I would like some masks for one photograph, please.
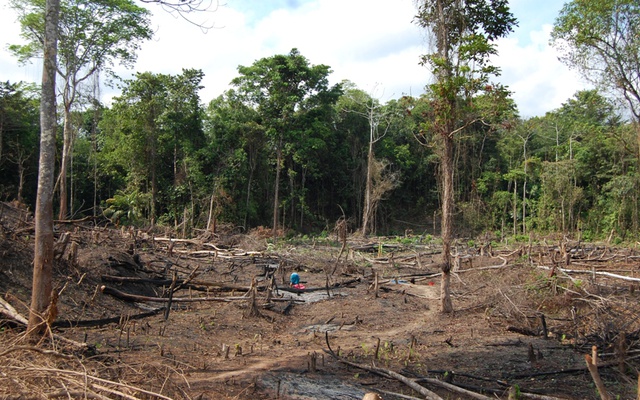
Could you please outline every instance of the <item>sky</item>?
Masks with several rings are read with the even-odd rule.
[[[203,103],[207,103],[231,87],[229,82],[238,75],[237,66],[250,66],[259,58],[288,53],[295,47],[313,65],[324,64],[331,68],[330,80],[332,84],[347,80],[383,102],[405,95],[419,96],[430,79],[428,68],[419,65],[420,57],[428,51],[425,33],[412,21],[416,11],[415,0],[226,0],[218,5],[214,3],[207,12],[184,16],[191,22],[156,5],[150,5],[152,27],[155,32],[154,39],[143,44],[133,70],[116,69],[121,76],[131,77],[134,71],[177,75],[187,68],[201,69],[205,75],[200,96]],[[513,33],[498,42],[498,55],[492,62],[503,71],[497,81],[508,86],[523,118],[540,116],[559,107],[578,91],[588,87],[577,74],[558,61],[556,52],[548,43],[553,23],[564,2],[560,0],[510,0],[510,8],[520,24]],[[0,0],[0,81],[40,82],[41,62],[20,66],[7,49],[8,44],[22,43],[16,13],[6,5],[7,0]],[[114,89],[102,88],[103,102],[119,92]],[[212,27],[203,29],[197,25]]]

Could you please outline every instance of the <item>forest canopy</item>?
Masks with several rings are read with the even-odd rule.
[[[79,99],[67,117],[74,142],[68,174],[68,218],[95,217],[101,223],[144,227],[156,225],[173,227],[189,234],[223,225],[243,231],[266,226],[276,232],[329,234],[338,218],[346,217],[350,231],[361,230],[364,215],[371,233],[394,235],[410,230],[415,233],[436,235],[440,233],[441,186],[436,176],[440,165],[432,127],[434,111],[433,92],[417,97],[405,96],[384,102],[347,81],[329,86],[330,65],[313,64],[295,48],[287,54],[277,54],[240,67],[230,89],[213,99],[201,99],[199,93],[204,71],[188,69],[174,75],[140,71],[121,84],[121,92],[108,106],[89,96]],[[488,233],[498,236],[553,232],[580,234],[583,239],[612,238],[616,240],[638,239],[640,153],[637,120],[623,117],[630,114],[610,92],[595,90],[577,92],[559,107],[539,117],[521,118],[507,91],[505,107],[493,111],[490,126],[483,120],[471,121],[462,133],[453,137],[453,166],[455,235],[459,237]],[[33,209],[38,166],[38,92],[20,82],[3,82],[0,86],[0,199],[16,200]],[[465,102],[485,110],[500,84],[484,80],[481,90],[465,94]],[[555,32],[559,40],[575,8],[565,7]],[[582,54],[591,54],[582,46],[566,56],[586,63]],[[60,207],[58,194],[53,207]],[[623,9],[637,15],[637,9]],[[634,93],[631,86],[623,94]]]

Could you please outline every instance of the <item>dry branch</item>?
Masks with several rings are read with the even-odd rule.
[[[24,371],[43,372],[56,375],[66,375],[78,377],[84,381],[91,381],[92,386],[97,385],[104,387],[96,382],[104,384],[131,390],[138,392],[151,397],[166,400],[172,400],[172,399],[163,395],[134,386],[119,382],[112,381],[94,376],[91,375],[85,372],[80,372],[76,371],[51,368],[45,368],[41,367],[37,368],[18,368]],[[131,396],[130,399],[137,399],[139,398]],[[114,390],[113,388],[108,391]]]
[[[576,274],[584,274],[605,276],[627,281],[640,282],[640,278],[635,278],[603,271],[580,270],[576,270],[554,267],[558,270],[564,273],[569,274],[571,273]],[[540,265],[536,267],[538,268],[547,270],[551,270],[554,268]]]
[[[200,291],[216,291],[231,292],[235,291],[242,292],[248,292],[250,287],[217,282],[209,282],[198,280],[191,280],[190,282],[188,278],[184,280],[179,279],[175,282],[177,283],[176,290],[181,289],[190,289]],[[107,275],[103,275],[100,279],[104,282],[129,283],[148,283],[157,286],[167,286],[172,283],[172,279],[161,279],[134,277],[128,277]],[[265,289],[264,287],[256,287],[260,291]]]
[[[0,298],[0,313],[8,317],[13,320],[14,320],[25,326],[28,324],[28,320],[23,316],[16,311],[15,308],[1,297]]]
[[[123,292],[103,285],[100,289],[102,293],[110,295],[121,300],[135,302],[153,302],[168,303],[170,299],[156,297],[136,295]],[[171,302],[180,302],[184,303],[193,302],[222,302],[241,301],[245,301],[249,298],[245,296],[237,296],[233,297],[229,296],[230,297],[197,297],[195,298],[191,297],[187,298],[185,297],[173,298]],[[304,302],[304,300],[292,299],[284,299],[272,298],[271,301],[280,301],[287,302],[285,301]]]
[[[335,359],[347,365],[371,372],[381,376],[394,379],[406,385],[422,395],[428,400],[443,400],[440,396],[418,384],[415,379],[408,378],[394,371],[377,367],[372,367],[351,362],[342,358],[335,353],[330,346],[328,335],[328,332],[325,332],[326,343],[328,348],[327,352]],[[475,399],[486,400],[491,400],[491,398],[478,393],[472,392],[454,385],[434,379],[426,378],[422,378],[421,380],[427,381],[432,384],[439,386],[453,392],[465,395]]]
[[[59,328],[88,327],[92,327],[101,326],[113,323],[118,323],[122,320],[122,315],[117,317],[103,318],[99,319],[89,320],[74,320],[76,321],[61,320],[55,321],[52,325],[52,327]],[[131,315],[126,316],[127,320],[136,320],[141,319],[158,314],[158,313],[164,309],[164,307],[160,307],[153,310],[137,314]]]

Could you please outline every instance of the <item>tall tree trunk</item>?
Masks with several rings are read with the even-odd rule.
[[[301,190],[302,196],[301,194],[302,199],[300,202],[300,226],[302,230],[304,226],[305,208],[306,204],[307,206],[305,191],[306,179],[306,175],[307,169],[303,167],[301,173]]]
[[[280,138],[276,152],[277,153],[276,162],[276,174],[274,186],[274,194],[273,215],[273,219],[272,236],[275,238],[277,235],[278,222],[279,208],[279,193],[280,177],[282,166],[282,138]]]
[[[23,202],[23,195],[25,177],[25,173],[26,169],[24,163],[25,165],[26,160],[24,160],[20,159],[18,165],[18,171],[19,181],[17,195],[17,199],[19,203]]]
[[[40,113],[41,125],[40,152],[38,182],[35,217],[35,240],[32,293],[27,331],[27,335],[34,341],[44,331],[46,319],[45,312],[52,299],[52,275],[54,250],[53,221],[53,205],[55,153],[56,117],[56,95],[55,88],[57,49],[58,21],[60,8],[60,0],[46,0],[43,66]]]
[[[517,235],[517,184],[517,180],[518,179],[514,178],[514,182],[513,203],[513,208],[512,212],[513,216],[513,236]]]
[[[215,234],[216,232],[216,217],[213,212],[214,208],[214,198],[215,194],[212,194],[210,202],[209,215],[207,226],[207,231]]]
[[[367,167],[365,189],[365,194],[363,212],[362,228],[361,232],[363,237],[367,236],[369,232],[369,226],[371,225],[372,207],[371,195],[372,189],[372,171],[374,158],[373,149],[373,133],[371,133],[369,144],[367,163]]]
[[[152,195],[150,207],[150,216],[151,226],[154,227],[155,225],[156,211],[156,204],[158,191],[157,184],[157,162],[156,160],[157,156],[156,139],[155,115],[149,124],[150,128],[149,138],[150,154],[150,165],[151,169],[150,173],[151,187],[151,191]]]
[[[68,215],[68,210],[69,206],[68,201],[68,189],[67,185],[72,147],[73,143],[73,138],[71,122],[71,114],[70,109],[65,105],[63,132],[63,144],[61,166],[59,176],[59,197],[60,201],[58,219],[66,219]]]
[[[247,192],[245,200],[245,211],[244,216],[243,227],[246,232],[248,222],[249,210],[251,195],[251,189],[253,181],[253,177],[255,169],[255,162],[249,160],[250,166],[248,179],[247,186]]]
[[[634,175],[634,181],[633,202],[632,228],[635,235],[634,237],[637,237],[638,231],[638,226],[640,225],[639,216],[638,194],[639,180],[637,171]],[[632,124],[636,131],[636,140],[637,140],[635,149],[636,153],[636,168],[640,168],[640,123],[637,121],[633,121]]]
[[[4,122],[4,115],[0,115],[0,165],[2,165],[2,160],[4,160],[4,157],[2,156],[3,152],[3,142]]]
[[[524,141],[523,146],[523,160],[524,160],[523,164],[524,176],[522,200],[522,219],[523,217],[522,226],[522,233],[524,236],[527,232],[526,231],[526,198],[527,176],[527,149],[526,145],[529,138],[528,136]]]
[[[522,219],[523,217],[522,226],[522,234],[524,235],[527,233],[526,228],[526,188],[527,184],[526,169],[526,165],[525,168],[525,174],[523,186],[522,207]]]
[[[91,135],[92,141],[92,148],[93,170],[93,198],[92,215],[95,217],[97,214],[98,184],[97,179],[98,174],[97,163],[97,138],[95,114],[94,115],[94,120],[92,124],[92,131]]]
[[[454,145],[453,140],[448,134],[443,134],[443,152],[441,160],[441,169],[443,190],[442,199],[442,231],[443,251],[442,255],[443,259],[442,270],[441,293],[441,310],[444,314],[453,312],[453,306],[450,293],[451,252],[453,234],[453,208],[454,204],[453,171],[453,149]]]

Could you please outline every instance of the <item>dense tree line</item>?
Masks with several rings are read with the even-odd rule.
[[[274,136],[260,111],[239,91],[233,88],[204,106],[197,95],[203,72],[187,70],[175,76],[141,72],[125,83],[121,94],[110,107],[96,104],[73,116],[77,137],[72,159],[71,181],[74,217],[98,214],[118,224],[148,225],[154,222],[188,230],[204,229],[220,222],[247,229],[272,225],[278,161],[281,165],[279,226],[298,232],[329,231],[344,210],[353,230],[361,228],[370,131],[366,106],[379,101],[346,81],[309,110],[293,109],[297,119],[291,122],[284,137]],[[455,220],[459,222],[456,235],[462,236],[488,232],[523,235],[533,232],[580,232],[586,238],[636,238],[638,223],[638,166],[640,158],[635,124],[624,119],[613,102],[594,90],[581,92],[544,116],[521,120],[513,110],[504,113],[497,128],[475,123],[454,141]],[[374,217],[373,233],[398,235],[408,228],[417,233],[439,233],[439,185],[435,175],[440,163],[434,145],[421,145],[417,137],[424,141],[423,123],[431,114],[429,98],[402,97],[379,105],[385,114],[386,134],[375,144],[376,172],[374,187],[382,193]],[[0,86],[1,192],[3,200],[18,199],[33,208],[37,173],[38,96],[23,84],[5,82]],[[384,190],[385,177],[394,181],[390,189]]]
[[[294,48],[290,53],[260,59],[250,66],[241,66],[231,89],[206,103],[198,96],[203,71],[185,69],[177,76],[143,72],[122,83],[121,94],[108,106],[89,98],[64,115],[64,128],[75,141],[66,160],[63,141],[59,138],[56,169],[68,168],[68,217],[93,215],[113,224],[162,225],[191,233],[198,229],[214,230],[220,222],[246,231],[259,226],[292,232],[328,232],[344,213],[353,231],[381,234],[399,234],[410,228],[415,233],[440,234],[442,209],[441,146],[436,124],[444,103],[438,99],[437,85],[421,97],[406,96],[384,102],[347,82],[330,86],[330,66],[312,64]],[[506,90],[487,77],[497,71],[488,69],[466,76],[468,84],[454,95],[461,113],[456,121],[465,127],[450,136],[454,205],[455,237],[490,232],[497,236],[552,232],[579,233],[584,238],[637,239],[640,200],[638,196],[640,156],[636,119],[627,115],[608,93],[595,90],[578,92],[559,108],[539,117],[521,119]],[[0,87],[0,195],[3,200],[18,199],[33,209],[35,203],[39,122],[37,92],[21,83],[4,82]],[[60,208],[60,195],[56,196],[54,207]],[[470,43],[460,42],[466,52]],[[578,11],[567,8],[563,15]],[[560,25],[555,34],[561,39]]]

